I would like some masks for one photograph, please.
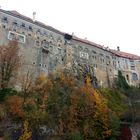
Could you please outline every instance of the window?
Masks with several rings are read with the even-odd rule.
[[[53,35],[50,35],[50,39],[53,40],[54,39]]]
[[[49,46],[50,48],[51,53],[53,50],[53,46]]]
[[[49,43],[45,40],[43,40],[42,43],[42,47],[43,47],[42,51],[46,53],[48,53],[50,51],[49,47]]]
[[[5,29],[7,27],[5,25],[1,25],[3,26],[1,27]]]
[[[120,61],[118,61],[118,66],[120,69]]]
[[[13,31],[16,31],[18,25],[16,20],[15,22],[14,20],[13,25]]]
[[[49,46],[49,45],[48,41],[44,40],[43,40],[41,44],[43,47],[48,48]]]
[[[49,63],[49,67],[50,69],[54,69],[56,65],[54,61],[50,61]]]
[[[135,66],[131,66],[131,70],[135,70]]]
[[[132,66],[133,65],[134,66],[135,65],[134,60],[130,60],[130,65]]]
[[[116,59],[116,55],[115,57],[113,54],[112,59]]]
[[[31,37],[32,36],[29,32],[28,36]]]
[[[116,61],[113,61],[113,65],[115,68],[116,70],[117,63],[116,65]]]
[[[33,66],[34,65],[37,63],[33,62]]]
[[[129,75],[127,73],[126,78],[126,79],[129,83]]]
[[[45,31],[44,30],[44,35],[46,35],[47,37],[47,32]]]
[[[25,28],[25,23],[22,23],[21,27]]]
[[[8,35],[8,39],[11,40],[15,40],[21,43],[25,43],[25,38],[26,40],[25,35],[20,34],[13,31],[9,31]]]
[[[38,29],[36,33],[39,37],[41,34],[42,34],[40,29]]]
[[[92,50],[92,53],[95,54],[96,54],[96,51]]]
[[[99,55],[102,57],[105,55],[101,53]]]
[[[4,16],[2,20],[2,22],[7,23],[8,23],[8,18]]]
[[[58,48],[58,54],[61,54],[62,51],[61,48]]]
[[[92,59],[96,59],[96,56],[92,56]]]
[[[110,59],[110,57],[108,56],[105,57],[108,59]]]
[[[104,59],[102,58],[100,58],[100,60],[103,64],[104,63]]]
[[[37,39],[35,43],[36,46],[40,46],[40,43]]]
[[[30,27],[29,25],[29,30],[32,31],[33,30],[31,25]]]
[[[89,57],[88,53],[82,52],[80,52],[80,58],[86,59],[90,58]]]
[[[22,43],[26,42],[25,41],[25,37],[23,35],[19,35],[18,37],[18,41]]]
[[[12,32],[9,32],[8,37],[9,40],[13,40],[16,39],[16,34]]]
[[[58,43],[59,48],[61,45],[61,43]]]
[[[18,25],[16,20],[15,22],[14,20],[13,25],[16,26]]]
[[[138,77],[136,73],[132,73],[132,79],[133,81],[137,81],[138,79]]]

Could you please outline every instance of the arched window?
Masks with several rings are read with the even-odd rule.
[[[129,75],[127,73],[126,78],[126,79],[129,83]]]
[[[136,73],[132,73],[132,79],[133,81],[137,81],[138,79],[138,77]]]

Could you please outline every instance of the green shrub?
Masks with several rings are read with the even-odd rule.
[[[4,101],[5,100],[7,96],[11,96],[17,93],[17,91],[14,91],[16,90],[9,88],[4,89],[0,90],[0,101]]]

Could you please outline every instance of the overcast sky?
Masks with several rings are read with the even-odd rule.
[[[72,34],[73,31],[76,36],[82,38],[88,37],[87,39],[94,42],[105,46],[109,46],[110,48],[115,49],[120,46],[121,51],[123,51],[140,55],[140,0],[22,0],[0,0],[0,5],[2,9],[9,10],[15,10],[22,14],[32,18],[33,11],[37,12],[36,13],[36,20],[40,21],[55,28],[68,33]]]

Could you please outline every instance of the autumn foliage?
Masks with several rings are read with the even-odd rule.
[[[39,130],[41,126],[45,127],[49,130],[53,130],[52,131],[51,135],[59,136],[64,140],[92,140],[90,139],[100,140],[115,139],[118,134],[118,132],[120,125],[120,117],[122,116],[124,109],[123,101],[125,97],[115,89],[114,91],[111,89],[102,89],[98,90],[92,87],[92,80],[89,75],[84,75],[84,78],[78,78],[73,75],[70,71],[66,70],[62,71],[60,70],[54,74],[49,74],[47,79],[43,72],[36,78],[33,72],[29,70],[23,72],[23,75],[20,75],[19,80],[21,86],[21,90],[16,92],[10,89],[16,78],[20,64],[19,48],[17,42],[11,42],[5,46],[0,46],[0,92],[8,94],[2,98],[2,103],[5,107],[5,110],[1,110],[0,116],[0,120],[10,118],[11,123],[23,123],[23,129],[22,134],[19,138],[19,140],[26,140],[31,139],[31,136],[33,133],[40,134]]]
[[[27,140],[31,139],[32,134],[30,130],[29,129],[29,124],[27,120],[25,120],[23,124],[23,132],[19,139],[20,140]]]
[[[10,83],[13,77],[14,78],[16,75],[17,69],[19,68],[20,62],[19,51],[18,53],[19,49],[18,44],[16,41],[11,41],[11,43],[10,41],[8,45],[6,45],[0,46],[0,89],[8,88]]]
[[[30,90],[26,90],[26,95],[24,90],[18,94],[13,96],[9,96],[6,101],[7,109],[11,115],[14,120],[17,119],[20,121],[28,120],[29,123],[32,130],[39,134],[40,125],[45,125],[49,128],[53,130],[53,135],[58,135],[62,137],[62,139],[81,139],[85,140],[94,139],[98,140],[102,139],[102,140],[111,138],[114,134],[114,130],[118,127],[113,127],[112,123],[112,119],[110,114],[113,114],[113,110],[109,107],[107,98],[100,92],[92,87],[91,83],[90,78],[86,77],[86,83],[79,82],[71,73],[60,72],[55,75],[50,75],[46,78],[42,73],[35,82],[30,85]]]
[[[48,117],[49,115],[50,122],[52,121],[57,126],[56,129],[56,133],[67,136],[67,137],[73,134],[74,133],[80,133],[83,138],[86,139],[93,138],[98,139],[102,138],[104,139],[110,136],[111,134],[111,130],[109,127],[109,109],[107,105],[107,100],[96,90],[89,84],[91,83],[79,85],[77,80],[71,75],[64,75],[64,73],[61,73],[59,77],[55,80],[54,78],[52,82],[53,88],[49,91],[49,95],[47,103]]]
[[[24,116],[24,112],[22,104],[23,103],[23,99],[19,96],[16,95],[8,97],[6,102],[9,112],[16,117],[20,117],[18,118],[22,117],[21,118]]]

